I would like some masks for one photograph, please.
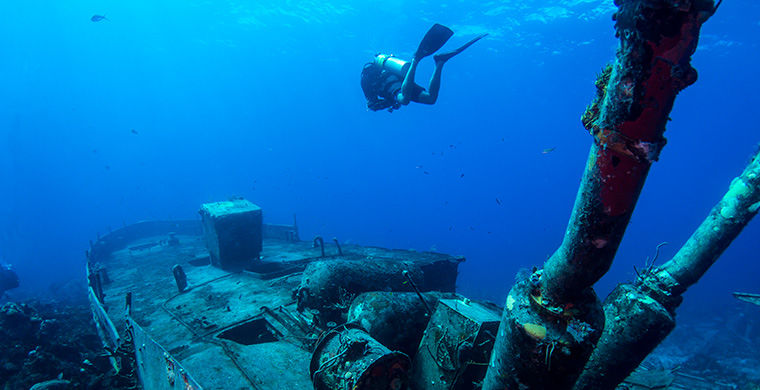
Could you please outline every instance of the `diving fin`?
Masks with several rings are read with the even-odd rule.
[[[460,53],[472,45],[476,42],[488,35],[488,33],[484,33],[474,38],[458,48],[454,50],[449,52],[436,54],[434,57],[435,63],[443,63],[447,61],[452,57]]]
[[[418,60],[430,55],[431,55],[441,48],[451,37],[455,33],[450,29],[440,24],[436,23],[429,29],[421,41],[415,54],[414,58]]]

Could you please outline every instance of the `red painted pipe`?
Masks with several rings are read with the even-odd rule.
[[[595,138],[566,235],[561,246],[547,262],[542,279],[542,293],[551,303],[565,303],[600,279],[610,267],[638,199],[652,162],[657,160],[660,151],[665,142],[663,135],[677,93],[697,80],[696,71],[688,64],[697,44],[701,25],[715,10],[711,1],[619,1],[623,4],[617,14],[617,33],[621,39],[615,64],[601,77],[610,79],[606,84],[598,83],[599,95],[584,117],[584,124]]]
[[[650,168],[665,143],[663,135],[675,97],[683,89],[696,81],[696,72],[688,63],[697,45],[701,24],[715,12],[713,0],[614,0],[618,6],[616,30],[620,40],[615,63],[604,71],[597,82],[598,96],[582,117],[583,124],[593,135],[594,139],[563,243],[546,263],[543,270],[519,277],[508,298],[483,385],[484,390],[516,389],[520,388],[571,389],[598,340],[603,324],[601,307],[591,287],[608,271],[627,227]]]

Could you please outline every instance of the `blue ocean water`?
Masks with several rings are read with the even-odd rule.
[[[561,243],[591,141],[578,119],[595,94],[594,77],[615,54],[612,0],[514,1],[196,1],[28,1],[3,3],[0,24],[0,260],[14,265],[23,283],[17,294],[44,294],[50,285],[83,278],[87,241],[125,224],[154,219],[196,219],[199,204],[241,195],[263,207],[266,222],[289,223],[296,213],[303,239],[318,234],[360,244],[439,251],[467,256],[459,277],[460,293],[501,303],[519,268],[539,266]],[[596,288],[602,297],[617,283],[629,281],[662,241],[661,261],[675,253],[739,174],[760,140],[757,116],[760,50],[760,3],[750,0],[727,0],[704,28],[693,62],[700,80],[678,96],[666,134],[669,141],[649,177],[613,267]],[[379,51],[409,58],[426,30],[437,21],[456,31],[446,47],[452,48],[484,32],[491,34],[445,65],[440,98],[434,106],[410,105],[392,113],[367,111],[358,78],[363,64]],[[684,310],[715,310],[734,303],[731,291],[760,292],[760,222],[753,221],[703,279],[686,296]],[[425,58],[416,77],[425,86],[434,61]],[[104,21],[90,21],[94,14],[107,16]]]

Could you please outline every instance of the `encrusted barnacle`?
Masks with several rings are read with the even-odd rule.
[[[596,77],[595,86],[597,90],[595,97],[591,104],[587,106],[581,118],[584,128],[590,131],[593,129],[599,117],[601,104],[603,103],[606,93],[607,86],[609,82],[613,67],[612,64],[607,64]]]

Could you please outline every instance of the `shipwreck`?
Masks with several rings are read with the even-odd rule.
[[[675,387],[673,380],[654,385],[657,379],[634,373],[649,353],[675,328],[675,313],[684,292],[701,278],[760,208],[760,155],[757,151],[743,172],[731,181],[727,192],[673,258],[658,266],[651,264],[632,281],[621,284],[602,302],[592,288],[612,263],[650,169],[665,145],[663,134],[677,94],[697,80],[690,63],[702,26],[718,9],[713,0],[616,0],[615,29],[620,40],[615,61],[603,69],[596,82],[597,96],[581,117],[593,140],[586,167],[563,243],[544,265],[521,273],[502,306],[468,299],[455,291],[458,266],[465,258],[438,253],[350,245],[320,237],[302,241],[297,225],[264,223],[262,209],[243,198],[201,205],[200,220],[143,222],[118,229],[89,243],[87,270],[93,318],[116,371],[136,373],[145,389],[614,389],[622,383],[632,389]],[[693,379],[689,388],[717,388]],[[740,298],[755,302],[758,296],[744,293]]]

